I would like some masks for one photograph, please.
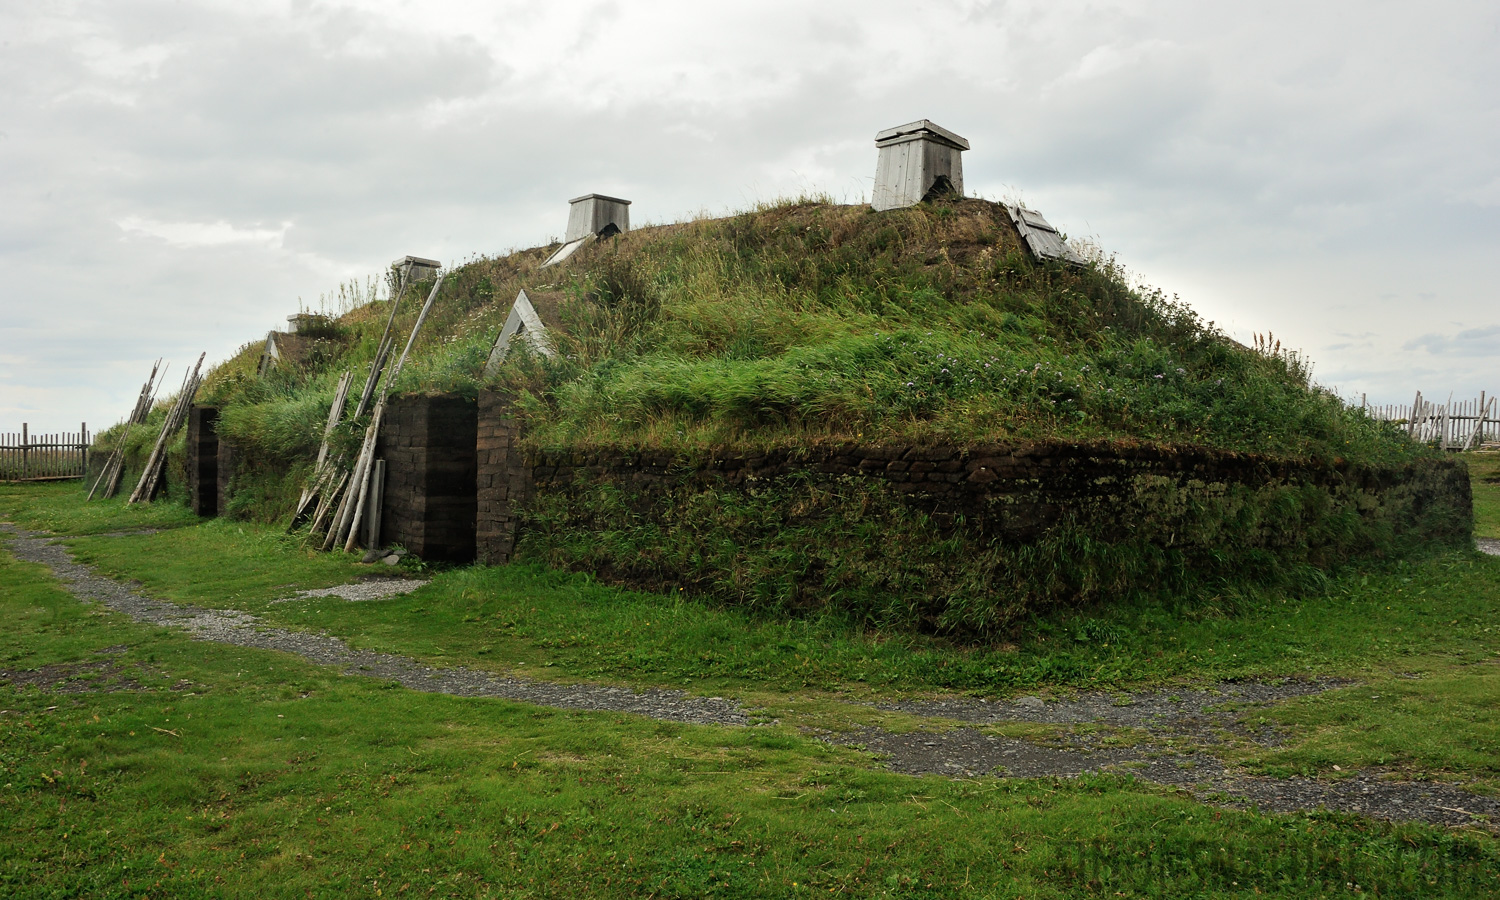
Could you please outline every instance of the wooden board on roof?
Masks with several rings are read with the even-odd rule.
[[[1039,259],[1057,259],[1079,265],[1086,265],[1086,261],[1064,240],[1060,232],[1048,222],[1039,212],[1016,205],[1007,204],[1005,208],[1031,253]]]

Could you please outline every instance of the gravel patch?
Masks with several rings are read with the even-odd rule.
[[[1449,826],[1477,825],[1493,828],[1500,819],[1500,801],[1442,783],[1384,780],[1382,772],[1361,772],[1344,779],[1275,778],[1238,773],[1202,751],[1178,752],[1149,744],[1125,748],[1047,747],[1023,739],[995,736],[970,727],[939,733],[892,734],[874,728],[823,737],[830,743],[861,748],[883,759],[892,771],[913,775],[1032,777],[1068,777],[1092,773],[1112,773],[1185,790],[1203,801],[1231,807],[1282,813],[1324,809],[1395,821],[1414,820]]]
[[[1479,551],[1491,555],[1500,555],[1500,540],[1485,538],[1476,538],[1476,546]]]
[[[332,596],[341,598],[350,602],[367,602],[407,594],[427,584],[428,580],[400,579],[382,579],[342,585],[320,589],[299,591],[295,596],[271,601],[277,603],[285,603]]]
[[[502,677],[466,668],[435,668],[406,657],[352,649],[341,640],[325,635],[279,629],[263,624],[254,615],[232,610],[212,610],[149,598],[128,585],[97,575],[74,560],[69,552],[46,535],[27,532],[0,523],[0,530],[14,534],[9,550],[18,558],[48,566],[81,601],[100,604],[142,622],[185,629],[194,639],[292,653],[317,664],[335,667],[345,674],[388,680],[414,690],[458,696],[501,698],[557,708],[633,713],[664,721],[733,726],[749,725],[749,716],[737,703],[720,698],[700,698],[675,690],[638,690],[592,685],[564,685]]]
[[[1237,723],[1245,707],[1277,702],[1352,684],[1349,680],[1317,679],[1285,679],[1274,682],[1224,682],[1201,688],[1128,694],[1096,692],[1084,693],[1071,698],[1046,700],[1034,696],[995,702],[969,698],[896,702],[878,705],[883,709],[978,724],[1023,723],[1065,725],[1086,724],[1141,728],[1156,733],[1169,733],[1182,736],[1209,735],[1231,729],[1264,744],[1275,739],[1269,732],[1247,732]]]

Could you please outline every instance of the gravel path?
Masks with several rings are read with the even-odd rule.
[[[984,725],[1015,723],[1100,726],[1134,732],[1061,731],[1050,744],[996,735],[970,726],[937,733],[892,734],[874,729],[823,736],[828,742],[859,747],[886,758],[891,769],[911,774],[942,774],[960,778],[995,773],[1013,777],[1039,777],[1111,772],[1185,790],[1206,801],[1281,813],[1323,808],[1393,820],[1418,820],[1450,826],[1475,824],[1493,828],[1500,820],[1500,801],[1442,783],[1388,780],[1381,771],[1364,770],[1336,780],[1261,777],[1234,771],[1207,751],[1231,743],[1275,746],[1281,737],[1274,729],[1251,729],[1243,723],[1247,710],[1349,684],[1331,680],[1286,680],[1279,683],[1223,683],[1204,689],[1124,695],[1091,693],[1053,702],[1032,696],[999,703],[967,700],[891,703],[881,708]],[[1138,741],[1120,747],[1118,738]]]
[[[884,759],[891,770],[912,775],[1050,777],[1110,771],[1185,790],[1207,802],[1277,813],[1323,808],[1387,819],[1491,827],[1500,820],[1500,801],[1444,784],[1385,780],[1381,771],[1361,771],[1339,780],[1248,776],[1227,767],[1207,750],[1235,741],[1274,746],[1279,736],[1271,729],[1253,730],[1243,724],[1243,710],[1338,687],[1348,682],[1288,679],[1275,683],[1226,683],[1198,689],[1127,694],[1086,693],[1063,701],[1029,697],[997,702],[974,699],[891,702],[879,708],[982,726],[1010,723],[1131,729],[1144,738],[1130,746],[1110,745],[1110,735],[1087,730],[1059,735],[1053,746],[964,726],[939,733],[896,734],[873,728],[816,734],[828,743],[861,748]],[[667,721],[726,726],[748,726],[751,716],[733,700],[695,697],[676,690],[632,690],[591,685],[564,685],[501,677],[464,668],[434,669],[408,657],[354,650],[336,637],[273,628],[246,613],[181,605],[146,597],[131,586],[92,573],[49,535],[23,531],[0,522],[0,531],[14,535],[9,548],[16,557],[48,566],[82,601],[99,603],[142,622],[184,628],[194,639],[288,652],[348,674],[392,680],[410,689],[468,697],[496,697],[558,708],[625,712]],[[334,596],[360,601],[413,590],[426,582],[386,580],[304,592],[299,597]]]
[[[1485,538],[1476,538],[1476,547],[1481,552],[1492,555],[1500,555],[1500,540]]]
[[[1354,683],[1349,681],[1324,679],[1286,679],[1272,683],[1235,682],[1218,684],[1203,688],[1129,694],[1090,692],[1068,699],[1047,701],[1036,697],[1023,697],[1012,701],[990,702],[984,700],[912,701],[881,704],[879,708],[978,724],[1012,723],[1016,722],[1065,725],[1086,724],[1166,730],[1185,736],[1211,736],[1226,729],[1243,730],[1237,723],[1238,716],[1221,709],[1227,705],[1261,705],[1316,693]]]
[[[601,710],[634,713],[661,720],[698,724],[747,726],[750,717],[737,703],[717,698],[701,698],[670,690],[639,691],[590,685],[563,685],[501,677],[464,668],[436,669],[406,657],[351,649],[341,640],[323,635],[279,629],[265,625],[252,615],[230,610],[211,610],[149,598],[128,586],[98,575],[75,561],[66,549],[46,535],[27,532],[0,523],[0,530],[16,535],[9,548],[16,557],[48,566],[81,601],[99,603],[145,623],[183,628],[195,639],[292,653],[317,664],[333,666],[346,674],[391,680],[413,690],[467,697],[495,697],[566,709]]]
[[[428,580],[404,579],[382,579],[335,586],[328,588],[299,591],[295,596],[272,601],[276,603],[285,603],[308,599],[335,596],[350,602],[362,602],[382,599],[409,593],[427,584]]]

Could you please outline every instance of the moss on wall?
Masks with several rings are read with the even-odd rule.
[[[517,555],[655,590],[684,590],[725,603],[776,612],[830,613],[873,625],[983,636],[995,636],[1047,607],[1126,601],[1193,602],[1257,586],[1295,589],[1348,559],[1401,553],[1420,543],[1465,541],[1473,523],[1468,482],[1462,463],[1428,458],[1386,468],[1274,459],[1211,451],[1185,452],[1057,445],[967,450],[834,448],[768,461],[765,456],[692,458],[635,453],[535,454],[534,483]],[[915,463],[929,465],[916,485],[910,480]],[[1003,476],[989,473],[998,460],[1006,461]]]

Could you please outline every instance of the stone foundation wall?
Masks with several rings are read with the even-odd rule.
[[[217,515],[219,510],[218,462],[219,444],[216,428],[218,408],[194,404],[189,409],[187,422],[185,444],[185,463],[187,498],[190,509],[199,516],[212,517]]]
[[[511,410],[511,398],[505,394],[487,391],[479,395],[476,452],[477,511],[476,526],[476,556],[480,563],[490,565],[506,564],[511,560],[522,514],[531,496],[534,464],[519,443],[520,435],[518,423]]]
[[[384,545],[399,544],[422,559],[463,563],[475,559],[477,403],[455,395],[396,397],[387,406],[375,455],[386,462],[386,475],[380,539]]]

